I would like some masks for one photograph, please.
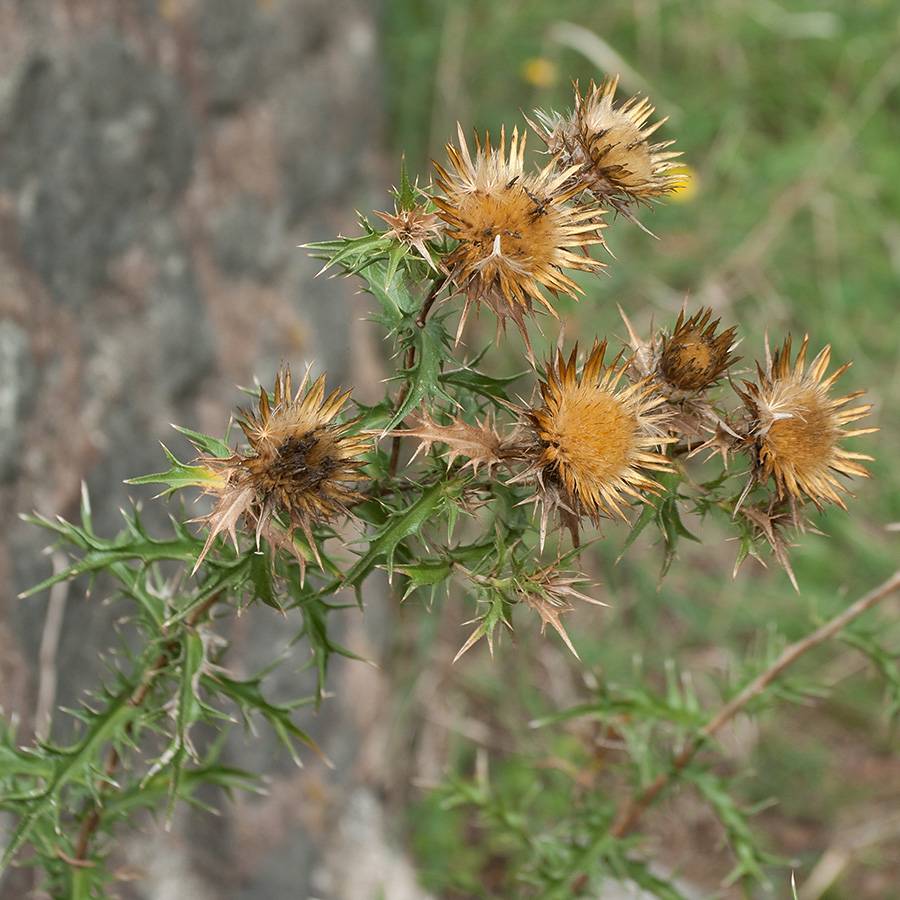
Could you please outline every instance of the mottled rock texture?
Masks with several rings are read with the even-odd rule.
[[[313,277],[319,268],[296,245],[354,229],[354,209],[379,204],[385,182],[380,154],[379,2],[359,0],[5,0],[0,7],[0,698],[6,715],[19,716],[22,741],[33,733],[38,696],[45,679],[37,655],[46,630],[47,597],[17,601],[16,594],[46,576],[52,561],[40,554],[46,534],[18,520],[22,511],[76,517],[82,481],[88,485],[98,532],[114,534],[131,494],[143,501],[150,527],[165,528],[166,507],[122,480],[164,468],[160,439],[183,456],[191,453],[169,423],[223,435],[232,409],[243,396],[235,386],[272,381],[282,356],[300,372],[309,361],[328,370],[331,383],[376,385],[381,373],[361,370],[364,309],[350,282]],[[354,704],[376,702],[358,696],[327,704],[319,718],[305,722],[337,766],[337,775],[315,765],[300,771],[275,753],[271,737],[247,740],[235,732],[228,750],[240,764],[268,772],[275,782],[268,798],[241,797],[218,819],[183,812],[169,834],[157,829],[122,838],[121,857],[145,877],[117,888],[123,897],[298,899],[312,895],[340,897],[339,878],[328,874],[329,836],[341,832],[341,796],[371,802],[352,778],[365,723],[354,718]],[[63,617],[52,665],[59,678],[51,706],[74,706],[84,687],[94,686],[120,610],[75,587],[61,598]],[[263,609],[233,624],[231,663],[243,672],[254,672],[282,653],[298,626]],[[281,668],[270,689],[275,699],[308,695],[301,654]],[[374,653],[385,632],[377,611],[367,614],[365,630],[348,614],[348,638]],[[32,886],[28,870],[10,872],[0,884],[0,898],[20,898]],[[380,692],[378,678],[367,678],[354,690]]]

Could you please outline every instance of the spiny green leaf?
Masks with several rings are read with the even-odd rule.
[[[641,511],[638,517],[633,524],[620,553],[617,561],[621,559],[637,538],[651,522],[655,520],[657,516],[657,509],[650,501],[644,500],[642,506]]]
[[[416,192],[410,180],[404,153],[401,157],[400,183],[395,195],[401,209],[406,210],[412,210],[416,205]]]
[[[229,559],[215,559],[204,562],[203,571],[206,575],[200,586],[186,595],[186,602],[176,608],[162,626],[167,629],[186,619],[197,609],[218,595],[240,594],[241,588],[248,582],[252,551],[248,551],[238,556],[233,556]],[[234,552],[223,548],[222,552]]]
[[[303,618],[303,627],[296,639],[306,636],[317,672],[317,693],[315,698],[316,708],[321,703],[326,685],[328,661],[334,654],[366,663],[364,658],[335,642],[328,634],[327,617],[330,611],[335,608],[319,598],[313,597],[298,605]]]
[[[230,793],[234,789],[256,792],[263,792],[263,777],[244,770],[214,762],[184,770],[181,776],[179,790],[179,799],[194,803],[193,796],[194,792],[209,785],[217,785]],[[117,795],[114,810],[119,818],[127,818],[139,809],[153,810],[172,792],[168,773],[160,772],[140,781],[133,781]]]
[[[749,554],[758,558],[758,553],[752,532],[748,526],[743,526],[739,538],[739,548],[734,567],[735,575],[740,566]]]
[[[43,755],[40,750],[15,746],[15,733],[4,728],[4,732],[0,746],[0,771],[3,777],[10,777],[14,774],[17,779],[26,779],[45,780],[52,775],[53,767],[52,761]],[[0,797],[0,806],[6,801],[15,799],[14,795],[7,788]],[[27,789],[25,793],[30,795],[33,790]]]
[[[604,721],[619,716],[630,716],[638,720],[670,723],[693,729],[701,729],[706,723],[706,714],[692,698],[687,697],[682,688],[674,689],[671,683],[665,695],[660,695],[642,684],[625,686],[604,685],[597,689],[598,696],[594,701],[576,706],[541,718],[531,723],[535,728],[583,717],[589,717]]]
[[[497,568],[497,556],[503,556],[505,549],[501,535],[495,538],[489,534],[489,540],[476,542],[468,544],[459,544],[448,550],[448,555],[451,560],[466,567],[470,572],[479,574]]]
[[[264,717],[297,764],[302,765],[294,742],[300,742],[311,749],[324,760],[326,759],[311,737],[292,721],[291,716],[294,710],[309,703],[309,700],[297,700],[287,703],[273,703],[264,696],[261,689],[261,680],[259,676],[244,680],[233,679],[220,672],[214,677],[204,673],[200,677],[207,689],[230,698],[238,707],[245,719],[249,719],[251,713],[256,712]]]
[[[357,402],[357,409],[359,413],[359,421],[358,426],[360,430],[383,431],[387,422],[389,422],[394,411],[389,399],[386,398],[378,403],[371,406],[367,406]]]
[[[132,599],[144,615],[144,624],[155,630],[161,630],[169,612],[169,604],[173,595],[173,590],[157,566],[129,565],[124,561],[112,565],[107,572],[118,582],[120,596]]]
[[[19,815],[19,820],[9,837],[0,864],[0,869],[5,868],[19,850],[29,839],[41,818],[57,824],[60,812],[66,805],[61,798],[62,791],[73,782],[94,790],[99,765],[98,752],[103,744],[125,730],[128,722],[133,721],[142,712],[128,702],[138,683],[134,681],[123,685],[118,694],[111,698],[108,707],[101,712],[93,714],[89,729],[77,743],[68,748],[57,748],[54,755],[47,758],[52,764],[52,772],[43,783],[28,791],[5,797],[1,803]]]
[[[444,508],[448,497],[463,483],[469,480],[465,475],[438,483],[424,489],[418,499],[405,509],[392,512],[384,524],[370,539],[368,548],[345,575],[343,583],[358,589],[363,579],[383,560],[390,579],[392,577],[395,552],[402,541],[411,535],[419,533],[423,525]]]
[[[900,716],[900,668],[897,663],[897,650],[884,648],[871,633],[867,633],[858,628],[853,630],[845,630],[838,636],[841,640],[863,653],[875,667],[884,679],[886,686],[886,715],[895,726]]]
[[[734,798],[734,789],[731,783],[695,766],[690,766],[683,770],[680,776],[696,787],[701,795],[710,805],[725,829],[728,841],[738,860],[724,882],[730,884],[740,879],[751,878],[767,889],[771,890],[771,884],[763,869],[766,864],[786,864],[787,860],[761,850],[747,818],[757,810],[748,811],[739,807]]]
[[[469,637],[457,653],[452,662],[455,662],[469,649],[483,637],[487,639],[491,654],[493,656],[493,641],[494,633],[498,625],[503,624],[512,632],[510,617],[511,609],[514,604],[503,591],[492,586],[482,586],[481,591],[488,596],[486,600],[488,607],[487,611],[476,619],[479,623],[477,628]]]
[[[618,559],[621,559],[637,538],[651,522],[655,522],[662,536],[666,548],[660,578],[665,576],[677,555],[678,542],[681,537],[698,543],[701,540],[688,530],[682,521],[678,503],[682,498],[677,494],[678,476],[662,474],[659,479],[666,492],[660,497],[644,499],[641,511],[624,543]]]
[[[414,321],[421,305],[421,297],[412,295],[402,279],[388,277],[388,268],[378,263],[373,263],[368,268],[364,289],[376,299],[381,309],[381,315],[374,317],[393,333],[403,326],[414,326]]]
[[[415,348],[415,357],[412,367],[400,370],[408,386],[406,395],[385,428],[386,432],[396,428],[410,412],[419,407],[426,399],[430,400],[437,396],[453,401],[442,385],[441,374],[442,365],[449,355],[446,349],[449,338],[440,318],[434,316],[421,327],[414,325],[401,338],[401,344]]]
[[[137,485],[154,484],[163,484],[168,486],[160,496],[169,495],[180,489],[188,487],[221,484],[221,479],[211,470],[205,466],[190,466],[182,463],[163,445],[163,449],[171,464],[170,469],[165,472],[155,473],[136,477],[126,480],[127,484]]]
[[[452,566],[450,559],[433,559],[394,567],[406,577],[407,581],[404,587],[403,601],[420,588],[425,587],[431,587],[431,600],[433,601],[436,588],[448,580],[452,572]]]
[[[314,251],[311,255],[315,258],[327,260],[322,272],[334,266],[340,266],[346,274],[357,274],[377,260],[384,259],[387,255],[392,243],[391,239],[385,237],[385,232],[376,231],[365,218],[360,215],[360,223],[366,233],[354,238],[340,238],[335,240],[305,244],[302,248]]]
[[[62,520],[53,521],[40,516],[30,516],[27,521],[57,533],[61,538],[60,544],[68,544],[85,551],[82,557],[37,585],[23,592],[19,597],[27,598],[43,591],[55,584],[86,574],[96,575],[101,572],[112,570],[119,563],[135,560],[144,565],[163,560],[171,560],[191,563],[196,560],[201,544],[187,529],[179,529],[174,539],[157,541],[132,524],[113,539],[105,539],[97,536],[87,527],[81,527]]]
[[[159,764],[170,771],[170,787],[166,811],[166,820],[171,823],[175,810],[175,804],[179,796],[186,761],[193,756],[189,733],[190,729],[202,716],[202,707],[199,701],[199,680],[206,664],[206,655],[202,637],[195,631],[183,632],[181,641],[182,653],[178,662],[179,674],[179,686],[176,700],[174,736]]]
[[[401,261],[405,259],[410,255],[408,246],[399,240],[393,239],[388,249],[388,261],[384,277],[386,286],[391,285],[395,280],[399,267]]]
[[[174,429],[189,438],[192,443],[200,450],[210,456],[217,458],[227,458],[232,455],[232,450],[226,442],[208,435],[177,425],[173,425]]]
[[[255,598],[280,612],[284,610],[274,586],[270,554],[264,550],[250,551],[249,578],[255,594]]]
[[[607,845],[605,857],[612,870],[619,878],[628,880],[659,900],[687,900],[686,896],[680,891],[672,881],[661,878],[651,872],[647,863],[634,858],[623,852],[619,852],[619,848],[614,845]],[[627,845],[620,848],[624,851]],[[632,893],[630,886],[628,893]]]
[[[445,548],[441,556],[395,566],[395,570],[405,575],[408,581],[404,589],[404,600],[419,588],[430,587],[432,601],[437,587],[449,579],[456,564],[462,565],[471,573],[476,574],[495,567],[495,558],[498,547],[496,541],[488,541],[456,546],[451,548]],[[451,528],[448,522],[448,533]]]
[[[523,373],[505,377],[495,377],[486,375],[471,368],[461,368],[444,373],[442,381],[445,386],[450,386],[466,390],[489,400],[500,399],[507,402],[511,402],[506,392],[507,387],[521,378]]]
[[[664,578],[677,555],[678,540],[683,537],[695,542],[700,542],[699,538],[692,534],[683,524],[677,504],[677,496],[670,494],[663,499],[658,508],[658,521],[662,530],[665,546],[665,555],[660,576]]]
[[[699,703],[699,699],[691,683],[688,672],[683,671],[679,672],[673,660],[667,659],[664,664],[666,687],[666,705],[669,710],[676,710],[685,712],[698,722],[702,720],[704,716]]]

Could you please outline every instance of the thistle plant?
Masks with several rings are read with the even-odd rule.
[[[737,539],[735,562],[772,556],[798,588],[789,560],[789,546],[827,504],[846,507],[847,477],[866,478],[865,456],[844,444],[875,429],[849,426],[869,415],[869,404],[848,407],[863,391],[832,395],[848,363],[831,372],[828,346],[806,366],[808,335],[793,359],[790,335],[752,371],[740,366],[754,351],[740,342],[739,328],[687,303],[672,323],[640,336],[623,310],[627,343],[606,335],[581,348],[556,338],[559,297],[585,294],[577,279],[616,268],[605,255],[605,229],[632,226],[639,211],[680,188],[670,141],[650,142],[659,125],[646,97],[615,103],[617,77],[575,94],[571,112],[536,112],[528,124],[548,151],[541,166],[529,168],[525,131],[467,140],[462,126],[427,188],[418,188],[402,165],[392,211],[360,218],[360,234],[308,245],[329,271],[355,277],[372,299],[371,314],[391,343],[396,370],[381,401],[369,406],[307,370],[295,392],[289,359],[236,419],[239,435],[208,436],[180,427],[197,449],[191,459],[168,454],[168,470],[132,479],[132,485],[162,485],[164,495],[202,496],[210,511],[191,519],[178,507],[168,539],[151,538],[136,507],[113,539],[95,534],[86,495],[80,524],[32,518],[75,557],[68,567],[27,593],[33,596],[59,581],[104,574],[135,633],[112,660],[106,680],[78,712],[69,743],[55,736],[20,748],[11,729],[3,736],[0,803],[15,819],[3,859],[39,865],[49,897],[105,897],[117,831],[140,808],[191,802],[201,784],[254,789],[260,774],[231,769],[219,762],[220,741],[194,740],[201,727],[261,715],[298,760],[317,748],[291,717],[297,706],[324,702],[331,656],[353,656],[328,634],[336,594],[349,588],[365,608],[368,579],[385,574],[395,602],[427,609],[450,589],[472,606],[455,663],[483,639],[494,655],[504,634],[546,624],[576,658],[579,639],[565,622],[575,603],[591,603],[598,618],[616,599],[582,572],[595,541],[616,541],[626,555],[641,534],[657,537],[662,575],[674,564],[682,540],[696,537],[684,523],[714,518]],[[618,777],[585,792],[554,822],[530,798],[498,796],[482,769],[473,781],[456,775],[439,789],[448,804],[475,809],[488,831],[509,848],[509,890],[522,897],[596,896],[605,879],[634,881],[662,897],[680,897],[677,886],[653,873],[651,854],[634,838],[645,811],[675,782],[695,788],[720,819],[735,857],[734,881],[766,880],[767,855],[726,782],[699,759],[724,724],[749,705],[775,704],[787,695],[778,678],[801,654],[844,629],[898,586],[897,575],[806,639],[748,662],[746,678],[722,685],[722,707],[710,712],[673,667],[661,692],[639,677],[629,686],[596,685],[591,702],[546,716],[546,727],[585,716],[616,732],[625,750]],[[256,604],[298,613],[317,677],[316,694],[279,706],[266,698],[266,671],[242,680],[229,673],[221,625],[242,608]],[[900,676],[877,641],[856,640],[884,671],[898,710]],[[502,340],[522,358],[517,371],[497,376],[489,363]],[[496,318],[497,334],[483,337],[476,317],[483,306]]]

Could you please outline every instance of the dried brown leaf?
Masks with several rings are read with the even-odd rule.
[[[427,453],[435,443],[443,443],[449,448],[448,459],[449,466],[459,457],[465,457],[467,461],[463,466],[470,466],[476,474],[479,467],[485,465],[489,473],[503,459],[502,454],[503,441],[489,420],[473,425],[463,421],[458,414],[450,425],[441,425],[436,422],[425,409],[416,416],[410,418],[416,427],[390,432],[388,436],[414,437],[421,442],[413,458],[422,452]]]

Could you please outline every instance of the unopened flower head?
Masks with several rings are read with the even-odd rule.
[[[587,255],[588,246],[602,242],[597,209],[566,203],[578,190],[563,187],[573,172],[559,171],[552,163],[538,172],[526,173],[524,165],[525,140],[514,128],[507,153],[505,131],[501,131],[500,146],[492,146],[488,136],[483,145],[477,136],[474,158],[459,128],[459,147],[446,145],[450,161],[449,172],[436,163],[437,183],[444,194],[434,198],[451,236],[459,243],[444,261],[452,281],[467,296],[457,339],[472,305],[486,304],[498,317],[498,332],[508,318],[516,324],[531,352],[524,317],[532,315],[535,301],[554,317],[558,314],[544,293],[576,295],[582,291],[563,269],[595,271],[604,265]]]
[[[673,161],[680,153],[666,150],[674,141],[651,143],[649,138],[666,119],[647,125],[654,108],[648,99],[635,96],[618,106],[613,105],[619,77],[605,77],[599,86],[592,82],[583,98],[575,84],[575,110],[565,117],[557,113],[535,112],[539,123],[532,126],[564,169],[575,166],[575,180],[582,190],[587,190],[602,203],[610,205],[634,221],[629,206],[639,202],[647,203],[676,190],[683,183],[683,176],[671,171],[677,165]]]
[[[438,215],[432,212],[426,212],[422,207],[417,205],[410,208],[397,208],[396,203],[394,213],[380,212],[375,213],[391,227],[385,236],[395,238],[408,247],[414,247],[431,268],[436,269],[426,242],[440,235],[442,230]]]
[[[576,369],[577,344],[567,362],[559,350],[547,368],[547,380],[539,385],[544,404],[525,413],[536,439],[533,467],[543,508],[541,527],[542,543],[550,515],[556,512],[577,539],[577,522],[584,514],[596,523],[601,515],[624,517],[623,506],[629,506],[628,498],[640,499],[643,492],[657,493],[659,485],[645,470],[669,471],[672,467],[666,457],[653,449],[668,441],[661,429],[666,415],[658,409],[664,401],[646,379],[619,387],[628,365],[604,364],[606,342],[595,342],[579,378]]]
[[[735,349],[736,325],[717,334],[720,319],[710,322],[712,311],[706,307],[685,322],[683,309],[679,314],[675,327],[671,335],[664,336],[657,364],[657,372],[662,382],[676,395],[695,395],[709,388],[722,378],[737,359],[731,352]]]
[[[751,416],[749,434],[756,465],[753,483],[773,478],[779,498],[788,499],[794,507],[806,497],[820,509],[826,501],[846,507],[837,489],[848,491],[838,480],[838,475],[867,477],[869,473],[857,460],[872,460],[868,456],[846,450],[840,444],[844,438],[874,432],[875,428],[847,429],[843,427],[868,415],[872,404],[842,408],[865,393],[861,390],[839,398],[830,397],[831,388],[848,367],[849,362],[825,378],[830,359],[830,347],[826,346],[805,370],[808,336],[804,340],[793,364],[790,359],[791,339],[787,337],[782,348],[767,358],[766,370],[758,366],[758,383],[745,382],[746,391],[741,396]]]
[[[719,319],[710,323],[711,309],[702,309],[686,321],[683,307],[671,335],[662,329],[646,339],[639,336],[625,313],[619,308],[627,330],[632,356],[629,362],[629,376],[634,380],[647,379],[666,400],[670,412],[665,425],[668,433],[686,440],[689,448],[698,439],[711,432],[712,436],[700,447],[727,454],[726,445],[732,437],[738,440],[707,395],[708,389],[714,386],[739,358],[731,353],[740,341],[735,340],[736,326],[717,334]]]
[[[530,607],[538,612],[542,621],[541,633],[543,634],[548,623],[556,630],[575,657],[579,657],[561,621],[561,617],[575,608],[569,598],[579,599],[600,606],[608,606],[576,589],[576,584],[585,582],[585,577],[580,573],[564,571],[555,563],[533,573],[530,577],[516,579],[516,586],[518,594]]]
[[[257,411],[240,410],[244,418],[239,423],[250,445],[251,453],[235,453],[226,459],[204,461],[221,469],[221,484],[206,489],[219,497],[216,508],[205,518],[211,530],[203,552],[204,556],[217,534],[226,531],[237,546],[235,528],[242,516],[246,528],[265,538],[273,548],[287,546],[304,566],[305,560],[290,538],[298,527],[307,538],[314,553],[318,553],[311,529],[315,523],[326,522],[347,511],[348,504],[360,498],[353,484],[362,480],[360,455],[371,447],[369,437],[347,434],[355,422],[337,423],[333,422],[351,394],[334,390],[326,399],[324,374],[307,389],[309,370],[293,399],[289,366],[279,370],[272,401],[261,387]],[[273,516],[283,516],[283,530],[272,523]]]

